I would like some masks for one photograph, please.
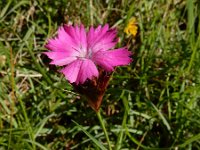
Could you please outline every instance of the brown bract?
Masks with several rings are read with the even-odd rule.
[[[88,103],[91,107],[91,108],[97,112],[98,112],[99,109],[101,105],[105,91],[106,91],[109,81],[110,78],[112,73],[109,73],[103,70],[104,69],[99,69],[99,76],[97,79],[96,77],[91,80],[86,81],[84,84],[78,84],[80,85],[72,84],[75,90],[87,99]]]

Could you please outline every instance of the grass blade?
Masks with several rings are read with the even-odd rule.
[[[74,120],[73,122],[87,135],[99,148],[101,148],[103,150],[107,150],[103,145],[102,143],[97,140],[88,132],[80,125],[76,122]]]

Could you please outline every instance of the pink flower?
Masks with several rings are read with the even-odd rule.
[[[51,51],[45,53],[51,60],[52,58],[51,64],[59,66],[65,66],[61,71],[65,76],[67,80],[71,83],[82,84],[88,79],[92,79],[94,77],[98,77],[99,73],[97,66],[103,69],[108,72],[114,71],[114,67],[119,66],[126,65],[130,63],[132,59],[129,56],[132,54],[125,48],[113,49],[117,42],[116,35],[117,33],[115,29],[109,29],[108,24],[102,26],[100,25],[96,28],[91,27],[87,33],[83,25],[70,26],[66,25],[59,27],[57,37],[48,40],[48,43],[44,46]]]

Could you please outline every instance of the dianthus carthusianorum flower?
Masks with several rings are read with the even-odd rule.
[[[117,35],[116,29],[110,29],[107,23],[106,25],[102,26],[100,24],[97,28],[91,27],[87,33],[83,25],[78,26],[66,25],[59,27],[58,32],[56,37],[48,40],[48,42],[45,47],[51,51],[45,53],[51,60],[52,58],[51,64],[59,66],[65,66],[61,71],[65,76],[67,80],[71,83],[79,84],[83,84],[87,79],[91,80],[94,77],[99,77],[99,72],[98,67],[108,72],[112,72],[116,66],[120,66],[129,64],[131,62],[131,58],[129,56],[132,54],[125,48],[113,49],[117,43],[116,33]]]

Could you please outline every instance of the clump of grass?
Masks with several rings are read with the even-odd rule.
[[[44,45],[47,38],[53,36],[58,26],[64,23],[83,23],[87,26],[108,23],[118,29],[120,38],[120,46],[127,46],[133,53],[134,62],[130,66],[116,69],[104,98],[102,109],[104,118],[113,149],[159,149],[163,148],[170,149],[200,149],[200,107],[200,89],[199,82],[200,68],[199,64],[200,36],[200,24],[199,1],[192,1],[188,0],[182,1],[132,1],[125,0],[121,1],[109,0],[111,1],[90,0],[80,1],[76,0],[64,1],[12,1],[0,1],[0,4],[0,95],[0,145],[1,149],[80,149],[102,149],[107,146],[106,140],[95,114],[73,90],[71,85],[56,71],[60,69],[48,65],[49,60],[41,53],[45,51]],[[123,31],[129,19],[134,16],[137,20],[139,31],[135,38],[127,37]]]

